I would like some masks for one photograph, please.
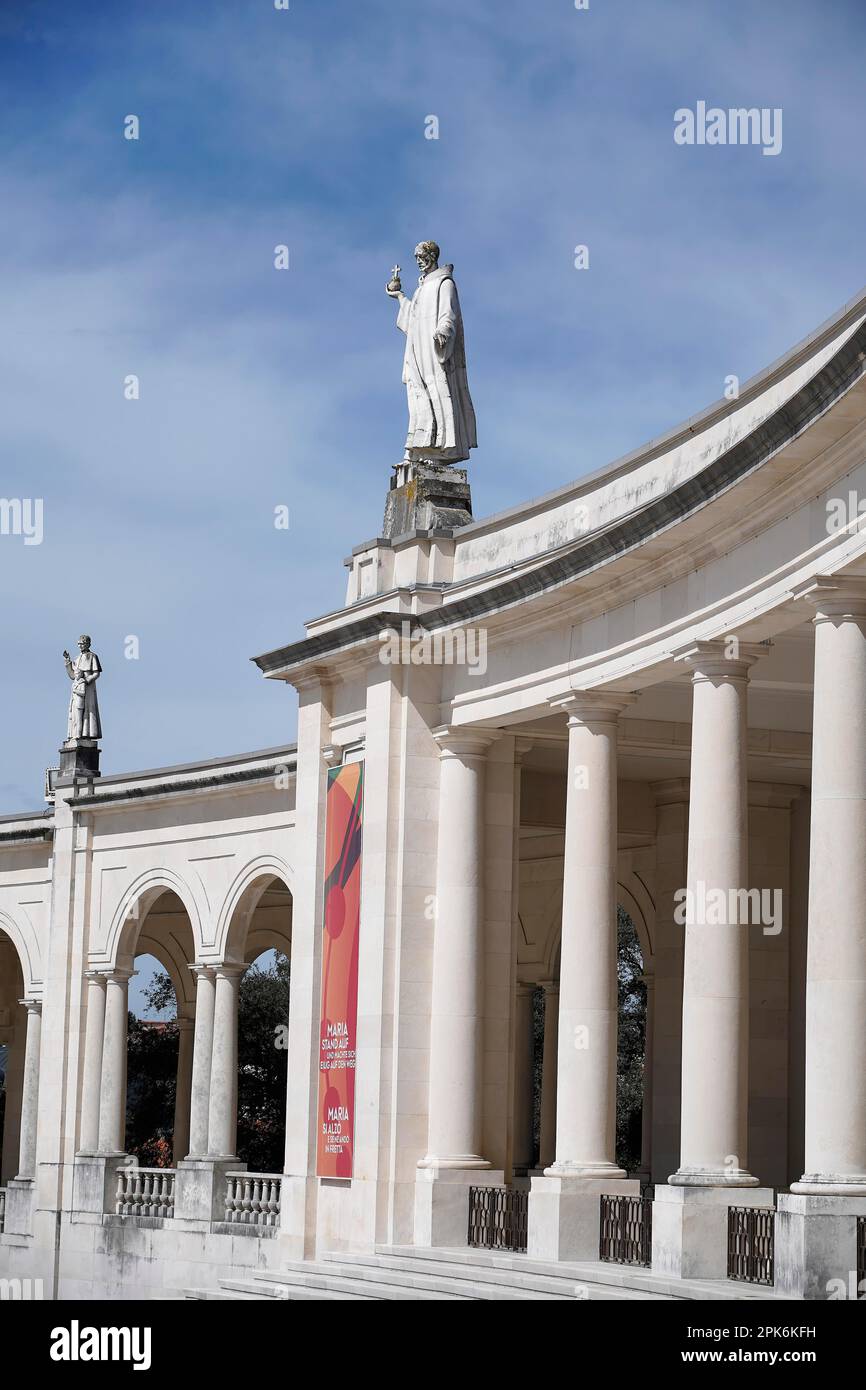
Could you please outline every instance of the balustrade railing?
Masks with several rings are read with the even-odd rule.
[[[771,1286],[774,1282],[774,1254],[775,1208],[728,1207],[728,1250],[727,1271],[728,1279]]]
[[[282,1174],[254,1174],[239,1172],[226,1174],[225,1221],[239,1224],[274,1226],[279,1224]]]
[[[602,1194],[600,1201],[600,1222],[599,1259],[607,1262],[650,1267],[652,1254],[652,1199],[644,1195],[636,1196]]]
[[[175,1169],[143,1168],[130,1166],[117,1169],[117,1180],[115,1212],[120,1215],[149,1216],[169,1218],[174,1216],[175,1189]]]
[[[5,1222],[6,1192],[6,1188],[0,1188],[0,1234],[4,1232]]]
[[[505,1186],[470,1186],[469,1193],[468,1243],[469,1247],[524,1253],[527,1248],[528,1218],[528,1190]]]

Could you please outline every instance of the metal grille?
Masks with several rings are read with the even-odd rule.
[[[523,1253],[527,1248],[528,1208],[528,1191],[504,1186],[472,1186],[469,1191],[469,1216],[468,1243],[470,1247],[491,1249]]]
[[[728,1207],[728,1251],[727,1270],[729,1279],[765,1285],[774,1285],[774,1242],[775,1208]]]
[[[859,1216],[856,1220],[857,1242],[857,1256],[856,1260],[857,1272],[857,1287],[858,1297],[862,1296],[860,1292],[866,1284],[866,1216]]]
[[[652,1235],[652,1199],[641,1196],[602,1195],[600,1201],[600,1229],[599,1256],[602,1261],[650,1267],[651,1263]]]

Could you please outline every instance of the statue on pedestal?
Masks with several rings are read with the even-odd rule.
[[[91,649],[91,637],[83,634],[78,640],[79,654],[74,660],[67,650],[63,654],[67,674],[72,683],[68,713],[67,736],[61,747],[60,775],[64,777],[99,777],[99,749],[96,744],[102,735],[96,688],[96,682],[103,671],[98,657]]]
[[[470,449],[477,447],[475,414],[468,386],[462,315],[452,265],[439,266],[440,249],[434,241],[422,241],[415,249],[415,259],[421,273],[418,286],[410,301],[403,293],[396,266],[385,292],[399,303],[397,326],[406,336],[402,381],[407,387],[409,418],[404,463],[454,464],[468,459]]]
[[[74,661],[67,650],[63,653],[67,674],[73,683],[68,714],[67,742],[83,739],[98,740],[102,734],[97,698],[96,682],[102,670],[98,657],[91,649],[91,637],[83,634],[78,640],[80,654]]]

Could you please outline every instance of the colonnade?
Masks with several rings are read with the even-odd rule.
[[[737,1200],[754,1205],[767,1193],[748,1163],[749,996],[749,923],[739,909],[749,885],[748,840],[747,704],[750,669],[765,649],[729,641],[696,641],[674,654],[691,672],[693,702],[682,1015],[681,1154],[669,1188],[697,1190],[705,1207],[713,1191],[739,1190]],[[861,1061],[866,1031],[866,612],[866,581],[819,580],[806,595],[815,607],[814,734],[806,1025],[806,1174],[792,1191],[866,1195],[866,1072]],[[547,1179],[557,1179],[556,1194],[581,1192],[581,1183],[623,1180],[615,1155],[617,1008],[616,980],[617,724],[631,697],[605,692],[575,692],[553,703],[567,718],[568,749],[561,962],[558,1009],[553,985],[548,984],[544,1060],[557,1051],[556,1099],[547,1087],[542,1106],[542,1158]],[[440,733],[441,754],[438,914],[434,943],[430,1105],[430,1152],[454,1168],[481,1169],[479,1048],[482,968],[484,730]],[[518,994],[515,1057],[518,1076],[529,1067],[530,1002]],[[719,892],[735,913],[706,921],[699,907]],[[527,1148],[528,1115],[520,1108],[515,1116],[516,1153]]]
[[[175,1113],[174,1158],[236,1158],[237,1100],[238,986],[246,965],[223,963],[216,965],[191,965],[196,981],[196,1019],[178,1018],[179,1040]],[[87,971],[87,1000],[79,1150],[82,1154],[121,1155],[125,1150],[128,990],[132,969]]]

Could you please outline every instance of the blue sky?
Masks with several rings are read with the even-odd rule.
[[[44,498],[44,543],[0,535],[0,615],[5,655],[0,812],[40,808],[42,774],[64,736],[68,688],[60,653],[87,630],[102,661],[103,771],[121,771],[276,744],[295,735],[294,692],[263,680],[247,658],[301,635],[303,620],[341,604],[346,554],[378,531],[391,465],[401,457],[406,419],[399,337],[383,286],[396,259],[408,270],[416,240],[433,236],[457,267],[480,444],[470,467],[477,516],[568,482],[624,453],[720,397],[727,374],[748,378],[809,332],[864,286],[866,9],[859,0],[728,0],[593,0],[585,13],[568,0],[334,0],[293,0],[286,13],[267,0],[154,0],[141,4],[0,0],[0,254],[3,268],[0,322],[0,496]],[[674,110],[697,103],[783,108],[783,153],[771,159],[752,147],[680,147],[673,142]],[[290,246],[291,270],[273,270],[275,244]],[[290,531],[274,530],[274,506],[290,506]],[[590,270],[573,269],[576,244],[590,246]],[[140,400],[124,400],[124,377],[140,376]],[[140,140],[122,138],[127,114],[140,117]],[[423,138],[429,114],[440,118],[439,141]],[[139,638],[140,659],[124,659],[126,636]]]

